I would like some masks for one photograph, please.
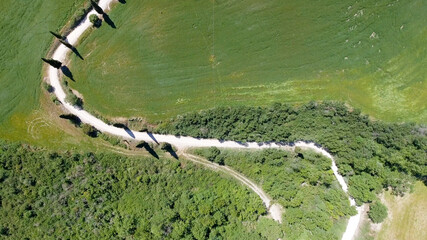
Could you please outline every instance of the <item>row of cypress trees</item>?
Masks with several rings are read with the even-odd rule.
[[[75,48],[71,44],[66,41],[66,37],[56,32],[50,31],[49,31],[52,35],[56,37],[59,41],[61,43],[67,47],[73,50]],[[58,69],[61,68],[62,64],[63,63],[59,61],[51,58],[50,59],[42,58],[41,57],[42,61],[43,61],[47,63],[53,67]],[[99,14],[105,14],[101,7],[95,2],[96,1],[91,0],[91,4],[95,11]],[[95,23],[99,21],[99,18],[95,19],[97,20],[92,20],[92,15],[91,17],[91,21],[95,26]]]

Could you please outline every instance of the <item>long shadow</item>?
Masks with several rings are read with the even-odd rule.
[[[65,38],[65,40],[63,39],[59,39],[60,42],[67,47],[82,60],[84,60],[84,59],[75,47],[69,43],[68,39]]]
[[[105,22],[110,26],[115,29],[116,29],[116,25],[115,24],[111,19],[106,13],[103,13],[103,17]]]
[[[157,141],[152,133],[147,131],[147,135],[155,142],[157,143],[155,144],[159,144],[159,142]]]
[[[172,149],[168,149],[170,150],[166,150],[171,154],[172,157],[178,160],[179,160],[179,158],[175,151],[172,150]]]
[[[121,123],[113,123],[113,126],[119,128],[123,128],[124,129],[128,127],[124,124],[122,123]]]
[[[135,138],[135,136],[133,132],[124,124],[122,123],[114,123],[113,126],[118,128],[122,128],[133,138]]]
[[[60,118],[69,120],[70,122],[76,126],[76,127],[81,125],[81,119],[75,115],[73,114],[62,114],[61,113]]]
[[[125,4],[126,4],[126,0],[119,0],[120,3]]]
[[[131,137],[135,139],[135,136],[131,130],[127,127],[124,128],[124,129]]]
[[[242,146],[247,147],[248,145],[248,143],[239,141],[235,141],[236,143]]]
[[[73,81],[75,81],[73,75],[68,67],[64,65],[64,66],[61,67],[61,70],[64,75]]]
[[[81,60],[85,60],[84,59],[75,47],[72,47],[71,49],[76,56],[78,56]]]
[[[150,147],[148,143],[145,143],[143,147],[154,157],[157,159],[159,159],[159,157],[157,153]]]

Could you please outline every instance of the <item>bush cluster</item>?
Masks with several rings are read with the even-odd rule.
[[[388,214],[387,207],[382,204],[383,203],[377,202],[373,202],[375,203],[370,204],[370,206],[368,214],[369,218],[375,223],[380,223],[384,221]]]
[[[0,238],[13,239],[233,239],[273,239],[267,235],[278,225],[272,220],[267,219],[257,222],[258,217],[266,213],[266,209],[256,194],[252,193],[242,186],[213,172],[188,163],[183,165],[178,161],[174,160],[134,157],[126,157],[109,153],[80,153],[69,151],[65,153],[49,151],[30,146],[0,141]]]
[[[350,109],[341,103],[333,102],[320,103],[312,102],[298,107],[277,103],[269,107],[222,107],[181,116],[164,123],[156,130],[160,133],[165,133],[205,138],[216,138],[225,140],[267,142],[278,142],[289,143],[301,140],[316,142],[325,148],[335,157],[340,173],[346,177],[350,187],[349,191],[359,204],[374,201],[376,193],[380,192],[383,188],[391,187],[394,194],[403,194],[408,188],[414,178],[427,182],[427,127],[410,123],[400,124],[373,121],[356,109]]]

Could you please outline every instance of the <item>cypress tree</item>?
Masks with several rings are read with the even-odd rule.
[[[95,11],[100,14],[104,14],[104,12],[100,6],[99,8],[99,5],[95,2],[92,0],[91,0],[91,4]]]
[[[50,31],[49,32],[58,39],[62,40],[66,38],[61,35],[57,33]]]
[[[43,61],[47,63],[53,67],[58,69],[61,68],[62,64],[61,62],[53,59],[49,59],[41,58]]]

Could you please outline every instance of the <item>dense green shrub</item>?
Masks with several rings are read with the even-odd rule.
[[[91,137],[96,137],[98,133],[98,130],[94,127],[91,125],[85,123],[81,125],[81,126],[83,133]]]
[[[78,98],[70,89],[67,93],[65,100],[65,101],[74,106],[81,107],[82,107],[83,103],[82,99]]]
[[[216,147],[211,147],[207,150],[206,157],[209,161],[214,162],[220,165],[224,165],[224,158],[221,154],[220,156],[221,151]]]
[[[173,150],[172,145],[166,142],[162,142],[161,144],[160,142],[160,149],[164,150],[165,151],[171,151]]]
[[[57,105],[61,104],[60,103],[60,102],[56,95],[55,94],[51,94],[50,97],[51,101],[55,103]]]
[[[375,203],[370,204],[370,206],[368,214],[369,218],[375,223],[381,223],[386,218],[388,214],[387,207],[382,204],[383,203],[377,202],[373,202]]]
[[[0,211],[0,235],[9,235],[10,239],[194,239],[268,239],[265,232],[279,232],[275,239],[283,236],[277,223],[270,219],[263,219],[262,234],[257,219],[267,211],[258,196],[239,184],[214,172],[194,165],[190,162],[182,163],[161,158],[135,157],[126,157],[110,153],[81,153],[70,151],[63,153],[49,151],[26,145],[0,142],[0,172],[4,172],[0,187],[1,204]]]
[[[328,150],[335,158],[340,171],[350,182],[350,192],[356,199],[358,203],[372,201],[375,194],[382,188],[391,187],[394,194],[401,194],[405,192],[413,179],[416,178],[427,183],[427,154],[425,150],[427,145],[426,127],[410,123],[398,124],[370,120],[368,116],[361,114],[359,110],[350,109],[341,103],[331,102],[318,103],[312,102],[298,107],[277,103],[269,107],[221,107],[209,110],[183,115],[162,124],[157,130],[158,132],[179,135],[184,135],[205,138],[216,138],[225,140],[267,142],[279,142],[288,143],[301,140],[316,142]],[[373,183],[366,183],[367,179],[372,179]]]
[[[52,86],[46,82],[43,81],[42,85],[45,90],[50,93],[54,91],[52,90],[54,90]]]
[[[355,209],[351,207],[347,197],[336,180],[330,168],[331,161],[321,155],[308,151],[301,151],[297,153],[282,151],[275,149],[269,149],[258,151],[251,150],[243,151],[221,150],[219,154],[216,148],[196,149],[195,152],[207,158],[220,158],[225,160],[225,164],[242,173],[249,178],[262,186],[265,192],[284,207],[284,212],[282,229],[285,233],[286,239],[304,239],[304,236],[311,236],[310,239],[339,239],[339,235],[335,229],[339,223],[349,216],[356,213]]]
[[[102,26],[101,25],[102,20],[95,14],[93,14],[89,16],[89,18],[90,22],[94,25],[92,26],[98,27]]]

